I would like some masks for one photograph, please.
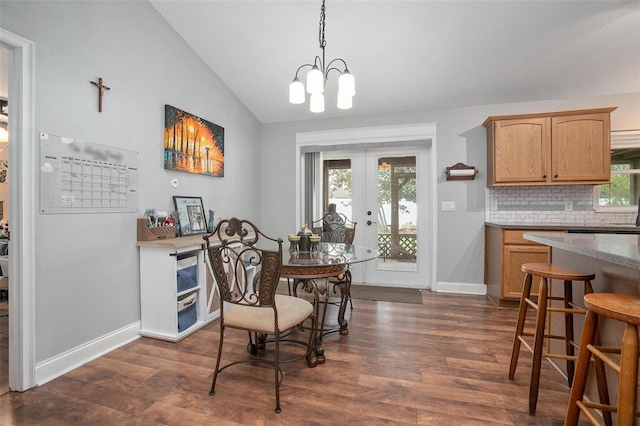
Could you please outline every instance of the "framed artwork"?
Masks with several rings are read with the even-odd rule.
[[[201,197],[173,196],[174,204],[178,217],[180,228],[180,236],[203,234],[207,233],[207,224],[202,199]]]
[[[165,105],[164,150],[164,169],[174,170],[217,177],[224,177],[224,128],[208,121],[169,105]]]

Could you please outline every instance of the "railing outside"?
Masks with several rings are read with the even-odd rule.
[[[381,257],[390,259],[401,260],[415,260],[417,252],[417,238],[416,234],[399,234],[397,243],[393,245],[391,234],[382,234],[378,233],[378,248]]]

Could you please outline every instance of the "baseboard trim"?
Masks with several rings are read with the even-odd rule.
[[[36,364],[35,379],[37,386],[44,384],[82,365],[132,341],[140,337],[139,332],[141,325],[139,321],[107,334],[49,359]]]
[[[436,288],[431,290],[436,292],[449,293],[467,294],[480,295],[486,295],[487,290],[487,286],[485,284],[475,283],[466,283],[444,282],[438,282]]]

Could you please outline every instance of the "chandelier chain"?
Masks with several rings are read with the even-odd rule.
[[[322,48],[323,50],[326,45],[325,36],[325,0],[323,0],[321,8],[321,10],[319,28],[319,43],[321,50]]]

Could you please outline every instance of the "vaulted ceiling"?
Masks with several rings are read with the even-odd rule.
[[[293,105],[288,102],[288,87],[300,65],[312,62],[319,54],[319,27],[321,0],[272,1],[173,1],[149,0],[155,8],[262,123],[351,115],[359,115],[475,105],[556,99],[623,93],[640,92],[640,2],[596,1],[366,1],[326,0],[326,60],[339,57],[346,61],[356,83],[356,92],[351,110],[336,109],[337,74],[330,74],[326,90],[326,112],[319,114],[310,113],[308,105]]]

